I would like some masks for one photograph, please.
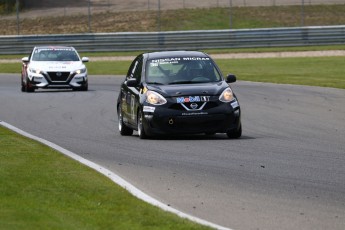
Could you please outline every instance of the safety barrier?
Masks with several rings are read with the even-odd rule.
[[[24,54],[29,53],[34,46],[45,45],[64,45],[73,46],[80,52],[119,51],[140,51],[173,50],[185,49],[190,50],[210,49],[219,48],[244,48],[298,46],[327,45],[345,44],[345,25],[339,26],[300,27],[282,28],[247,29],[229,30],[207,30],[185,31],[163,32],[135,32],[101,33],[71,34],[38,35],[0,36],[0,54]]]

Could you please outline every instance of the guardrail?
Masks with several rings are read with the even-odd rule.
[[[172,50],[183,49],[194,50],[220,48],[243,48],[297,46],[324,45],[328,45],[345,44],[345,25],[340,26],[301,27],[285,28],[246,29],[230,30],[208,30],[186,31],[164,32],[131,32],[109,33],[87,33],[83,34],[47,35],[0,36],[0,54],[22,54],[29,53],[34,46],[43,45],[64,45],[73,46],[80,52],[119,51],[137,51],[160,50]]]

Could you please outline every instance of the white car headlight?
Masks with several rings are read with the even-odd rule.
[[[74,72],[77,74],[85,73],[86,72],[86,68],[85,67],[80,69],[79,69]]]
[[[147,96],[146,102],[147,102],[154,105],[162,105],[168,102],[167,101],[161,94],[160,96],[160,94],[153,91],[148,90],[146,93],[146,98]]]
[[[41,72],[41,70],[33,68],[29,68],[29,71],[32,73],[36,74],[40,74]]]
[[[220,101],[225,102],[230,102],[234,100],[235,99],[232,91],[230,88],[226,88],[222,93],[219,98]]]

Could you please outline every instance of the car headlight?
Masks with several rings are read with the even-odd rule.
[[[219,98],[220,101],[225,102],[230,102],[234,100],[234,96],[232,90],[230,88],[226,88],[222,93]]]
[[[86,68],[81,68],[83,69],[79,69],[74,72],[77,74],[85,73],[86,72]]]
[[[29,71],[32,73],[36,74],[40,74],[41,72],[41,70],[40,69],[30,68],[29,67]]]
[[[147,97],[146,102],[147,102],[154,105],[162,105],[168,102],[167,101],[161,94],[160,96],[160,94],[153,91],[148,90],[146,93],[146,99]]]

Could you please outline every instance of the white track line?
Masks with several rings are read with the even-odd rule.
[[[5,122],[0,120],[0,125],[1,125],[19,134],[39,142],[44,144],[77,161],[97,171],[107,177],[120,186],[136,197],[154,206],[161,208],[162,210],[170,212],[175,214],[182,218],[185,218],[197,223],[217,229],[222,230],[231,230],[231,229],[218,225],[196,217],[190,215],[182,212],[167,205],[157,200],[146,194],[128,182],[123,179],[119,176],[107,169],[93,162],[81,157],[78,155],[55,144],[51,142],[33,135],[24,131]]]

